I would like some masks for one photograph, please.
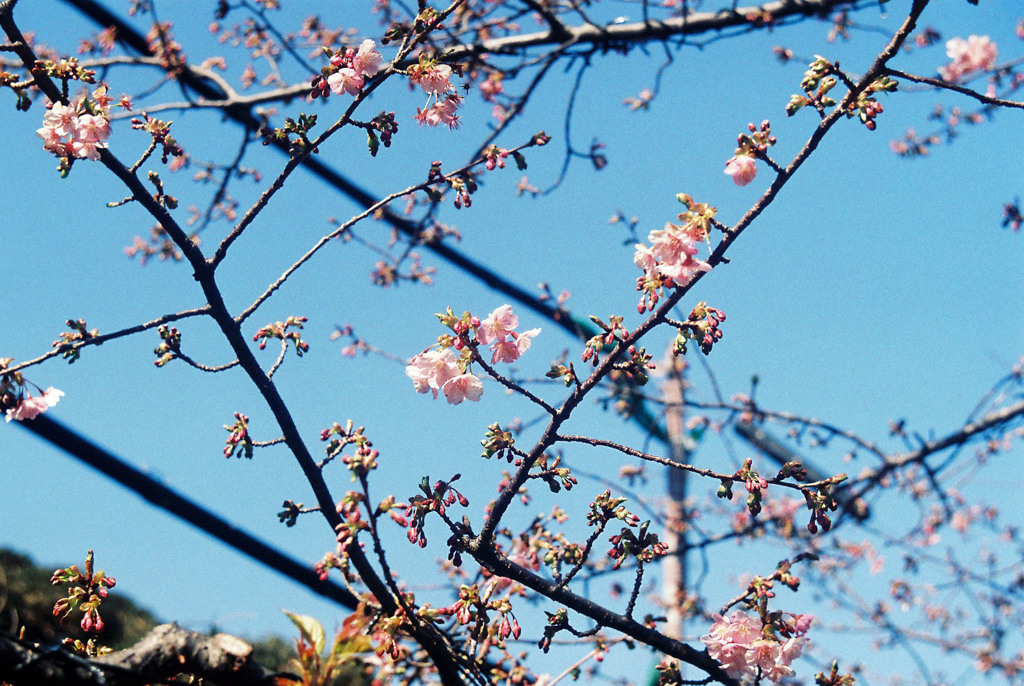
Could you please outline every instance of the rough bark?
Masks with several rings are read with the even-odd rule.
[[[175,624],[164,624],[155,628],[134,646],[95,659],[86,659],[70,654],[65,649],[36,646],[0,633],[0,681],[15,686],[81,685],[86,686],[130,686],[168,679],[177,675],[186,674],[203,678],[208,685],[241,686],[273,683],[274,674],[252,660],[252,647],[242,639],[226,634],[209,636],[186,630]]]

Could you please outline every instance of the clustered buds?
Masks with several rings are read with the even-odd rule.
[[[752,469],[752,460],[747,458],[741,468],[733,475],[733,479],[739,481],[744,481],[748,496],[746,504],[751,516],[755,517],[760,513],[762,506],[763,493],[768,487],[767,481]],[[722,497],[722,491],[720,488],[718,496]],[[730,488],[726,487],[727,493]],[[731,497],[731,491],[728,495]]]
[[[1013,202],[1005,204],[1003,208],[1003,219],[1001,225],[1004,228],[1009,228],[1018,233],[1024,223],[1024,214],[1022,214],[1020,202],[1018,199]]]
[[[367,130],[367,145],[372,157],[377,155],[381,141],[385,148],[389,148],[391,144],[393,135],[398,132],[398,125],[396,119],[395,112],[381,112],[370,121]],[[380,134],[378,138],[377,131]]]
[[[469,627],[470,637],[479,642],[490,642],[502,647],[505,640],[511,637],[518,640],[521,633],[521,628],[512,611],[512,606],[507,597],[491,599],[499,585],[496,581],[490,581],[481,590],[478,584],[464,585],[460,587],[458,600],[449,607],[438,610],[439,615],[454,617],[458,624]],[[497,617],[491,620],[490,612],[497,612]]]
[[[327,552],[321,560],[314,565],[314,569],[321,581],[326,581],[329,576],[329,572],[331,568],[343,569],[343,561],[334,552]]]
[[[342,561],[340,568],[344,570],[347,565],[349,545],[354,545],[359,532],[369,529],[369,525],[362,519],[360,505],[366,500],[363,495],[355,491],[349,491],[336,506],[336,512],[341,516],[343,521],[337,525],[335,529],[337,543],[336,554]]]
[[[170,133],[171,122],[165,122],[143,113],[143,119],[135,118],[131,120],[131,125],[134,130],[140,130],[150,134],[153,140],[153,146],[161,146],[161,161],[166,164],[170,156],[179,157],[185,155],[184,151]]]
[[[856,682],[856,678],[850,673],[839,674],[838,661],[834,660],[830,668],[829,673],[819,672],[815,677],[815,682],[816,686],[853,686]]]
[[[309,133],[317,122],[317,115],[300,113],[297,121],[287,116],[283,126],[271,129],[266,127],[261,128],[260,134],[263,139],[262,144],[266,147],[272,143],[278,143],[287,145],[290,154],[295,155],[307,151],[318,152],[309,139]]]
[[[615,497],[611,496],[610,490],[605,490],[590,503],[590,511],[587,515],[588,526],[598,526],[614,520],[619,520],[630,526],[637,526],[640,522],[639,517],[629,511],[623,504],[628,500],[624,497]]]
[[[303,504],[294,502],[289,499],[282,503],[283,510],[277,514],[279,521],[289,527],[295,526],[298,517],[302,512]]]
[[[803,492],[808,509],[812,512],[807,528],[810,533],[817,534],[819,525],[825,533],[831,529],[831,520],[827,513],[838,510],[838,503],[832,493],[832,487],[841,483],[848,478],[846,474],[840,474],[833,477],[815,489],[805,488]]]
[[[284,322],[277,322],[266,325],[258,330],[252,339],[260,342],[259,349],[263,350],[270,339],[278,339],[286,343],[292,341],[296,354],[301,357],[309,348],[309,344],[302,340],[298,330],[288,331],[292,328],[299,330],[303,329],[303,324],[307,321],[306,317],[289,316]]]
[[[237,455],[252,459],[254,444],[248,432],[248,424],[249,418],[243,414],[236,412],[234,413],[235,421],[232,425],[223,425],[225,430],[229,431],[229,436],[225,442],[226,444],[223,452],[226,458],[230,458]]]
[[[834,74],[840,73],[838,61],[834,64],[822,56],[816,55],[814,61],[810,64],[801,81],[801,87],[805,92],[807,96],[793,95],[786,109],[787,116],[793,116],[798,110],[807,105],[813,105],[819,112],[823,112],[826,108],[836,106],[836,101],[827,95],[839,82]]]
[[[158,356],[158,359],[154,361],[155,366],[161,367],[167,364],[174,359],[180,356],[181,333],[174,327],[168,327],[164,324],[157,328],[162,342],[154,349],[154,354]]]
[[[673,353],[677,355],[685,354],[687,350],[687,341],[692,340],[697,340],[701,350],[705,355],[709,355],[714,345],[721,339],[723,334],[719,326],[726,318],[725,314],[721,311],[708,305],[702,301],[693,309],[686,322],[677,322],[677,335],[673,344]]]
[[[867,129],[872,131],[876,129],[875,117],[883,111],[883,106],[872,95],[877,92],[894,92],[897,88],[897,82],[886,75],[873,82],[852,101],[847,106],[846,117],[852,117],[857,116]]]
[[[93,564],[94,558],[93,551],[89,550],[86,557],[84,572],[80,571],[77,565],[54,571],[51,580],[52,585],[68,584],[69,588],[66,596],[55,603],[52,613],[62,622],[76,609],[82,612],[81,627],[83,631],[91,633],[101,633],[105,627],[98,610],[103,599],[107,597],[108,590],[116,585],[115,579],[106,575],[102,570],[94,570]]]
[[[531,474],[529,478],[538,478],[545,482],[552,493],[557,493],[561,490],[570,490],[578,483],[568,467],[561,466],[561,456],[556,456],[552,461],[547,453],[543,453],[536,461],[535,466],[539,471]]]
[[[356,445],[356,455],[343,457],[343,461],[353,473],[353,477],[363,476],[371,470],[376,468],[376,458],[379,454],[376,450],[372,450],[372,443],[364,434],[364,426],[355,427],[350,418],[343,428],[337,421],[329,428],[322,431],[320,435],[320,440],[326,442],[326,457],[320,464],[321,468],[336,457],[348,445]]]
[[[664,556],[668,551],[668,545],[660,541],[657,534],[648,531],[650,522],[646,520],[635,535],[631,528],[623,527],[619,533],[608,538],[613,547],[607,552],[608,556],[614,560],[613,569],[618,569],[628,558],[634,558],[643,563],[649,562],[658,557]]]
[[[428,477],[423,477],[419,486],[422,495],[417,494],[411,497],[405,507],[404,516],[400,517],[392,515],[393,520],[408,528],[407,535],[410,542],[418,545],[422,548],[426,546],[427,540],[424,531],[425,517],[432,512],[445,516],[447,508],[457,502],[465,508],[470,503],[466,497],[450,485],[462,476],[456,473],[449,481],[438,480],[431,486]]]
[[[638,386],[646,385],[649,379],[647,370],[655,369],[656,365],[651,362],[653,356],[647,353],[644,347],[631,346],[626,350],[629,356],[628,360],[615,365],[615,369],[623,373]]]
[[[511,432],[502,430],[498,423],[493,423],[487,427],[485,438],[481,442],[484,448],[482,456],[488,459],[495,455],[498,459],[506,458],[510,464],[514,456],[513,448],[515,440]]]
[[[812,105],[822,116],[828,108],[834,107],[838,102],[827,94],[837,85],[840,78],[852,89],[854,84],[840,72],[838,61],[834,63],[821,56],[816,56],[805,73],[801,82],[805,95],[793,94],[786,108],[787,115],[791,116],[807,105]],[[857,116],[868,130],[875,130],[876,126],[875,117],[885,109],[872,95],[878,92],[894,92],[897,88],[897,82],[888,76],[881,76],[850,100],[844,113],[848,117]]]
[[[52,343],[52,347],[57,348],[63,358],[67,359],[69,363],[73,363],[79,358],[81,349],[86,342],[98,336],[98,329],[88,330],[86,323],[83,319],[75,320],[68,319],[65,323],[72,331],[59,333],[58,340]]]
[[[582,362],[589,362],[596,367],[599,363],[599,355],[606,346],[614,346],[620,341],[626,339],[629,335],[628,330],[622,325],[623,317],[614,314],[610,318],[610,324],[606,324],[598,317],[591,315],[590,320],[599,326],[605,332],[592,337],[586,342],[584,351],[581,356]]]

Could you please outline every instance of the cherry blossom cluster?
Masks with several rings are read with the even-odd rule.
[[[321,75],[314,76],[311,82],[311,97],[328,97],[328,91],[338,95],[344,94],[357,95],[365,85],[366,79],[374,76],[379,72],[383,58],[372,39],[365,39],[360,45],[358,49],[350,48],[329,55],[329,66],[323,69]]]
[[[729,676],[738,679],[746,677],[765,678],[775,682],[795,675],[790,663],[800,656],[808,639],[804,636],[813,619],[810,615],[797,615],[788,630],[789,636],[784,642],[775,637],[758,616],[752,616],[741,610],[735,610],[726,619],[717,614],[713,615],[714,621],[707,635],[702,636],[701,640],[707,647],[709,655],[721,663]]]
[[[457,318],[450,309],[437,317],[454,332],[454,336],[447,334],[440,336],[437,349],[429,349],[413,357],[405,372],[413,382],[418,393],[432,392],[436,399],[440,390],[449,403],[456,405],[466,400],[479,401],[484,387],[478,377],[468,371],[479,345],[491,345],[491,364],[499,362],[512,363],[530,347],[534,337],[540,333],[539,328],[521,332],[514,331],[520,321],[507,304],[496,309],[483,321],[467,312]]]
[[[949,82],[956,82],[964,77],[977,71],[991,69],[994,64],[998,54],[996,44],[987,36],[970,35],[966,40],[959,37],[946,41],[946,54],[952,61],[938,70],[942,78]]]
[[[12,419],[18,421],[31,420],[42,414],[59,402],[60,398],[64,396],[63,392],[51,386],[44,391],[38,397],[27,393],[19,399],[15,405],[7,409],[4,421],[9,423]]]
[[[33,396],[28,388],[29,384],[19,372],[13,372],[0,375],[0,409],[5,409],[5,422],[31,420],[35,418],[57,404],[64,393],[52,386],[44,390],[35,386],[40,395]],[[0,358],[0,374],[4,371],[13,362],[13,358]]]
[[[431,126],[446,125],[452,130],[459,126],[459,117],[456,112],[463,99],[457,93],[451,81],[452,68],[448,65],[423,57],[419,63],[409,68],[407,73],[410,80],[421,87],[428,96],[427,108],[418,109],[415,118],[419,123]]]
[[[107,140],[110,135],[110,125],[106,116],[110,97],[106,97],[106,88],[101,86],[93,92],[94,101],[83,101],[75,105],[65,105],[59,102],[53,102],[43,119],[43,126],[37,130],[37,135],[43,139],[45,149],[62,158],[85,158],[96,161],[100,159],[100,150],[107,147]]]
[[[637,307],[640,313],[653,309],[659,298],[660,288],[685,284],[695,273],[710,271],[711,265],[697,258],[699,243],[707,240],[709,227],[716,209],[700,203],[701,211],[691,211],[678,215],[682,224],[666,223],[663,229],[649,232],[648,239],[651,245],[635,244],[634,263],[644,271],[644,276],[638,279],[636,288],[644,294]],[[679,198],[697,207],[689,196],[681,194]]]

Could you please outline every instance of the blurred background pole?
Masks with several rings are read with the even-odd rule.
[[[667,468],[666,528],[663,539],[670,552],[662,561],[662,600],[666,610],[666,621],[663,627],[664,634],[672,638],[681,639],[683,635],[683,607],[687,593],[687,561],[688,545],[685,527],[685,503],[687,488],[687,472],[677,469]],[[685,433],[683,421],[684,413],[683,404],[686,363],[684,357],[673,355],[669,352],[670,368],[662,390],[665,407],[665,426],[672,460],[679,463],[689,463],[694,441]]]

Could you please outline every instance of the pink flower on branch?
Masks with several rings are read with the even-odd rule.
[[[976,71],[992,69],[998,53],[996,44],[986,36],[971,35],[965,40],[959,37],[951,39],[946,43],[947,55],[953,62],[939,69],[939,73],[944,80],[951,82],[955,82]]]
[[[464,400],[469,400],[475,402],[479,401],[483,392],[483,385],[479,378],[472,374],[465,373],[451,378],[445,382],[442,389],[448,403],[454,405],[458,405]]]
[[[530,346],[532,342],[532,338],[540,333],[540,329],[536,328],[522,333],[510,332],[510,337],[503,341],[496,341],[491,348],[492,352],[491,364],[499,362],[512,363],[522,355]]]
[[[711,657],[719,661],[731,677],[741,679],[747,676],[755,677],[759,674],[764,678],[776,682],[793,675],[794,671],[790,666],[791,662],[800,656],[808,639],[801,635],[792,636],[793,630],[801,634],[807,630],[813,618],[809,615],[797,615],[793,627],[788,627],[786,634],[791,636],[785,642],[775,639],[770,633],[766,634],[761,620],[757,615],[752,616],[741,610],[735,610],[726,618],[716,614],[708,634],[701,638]]]
[[[683,283],[697,271],[709,271],[712,267],[707,263],[694,257],[698,254],[697,241],[687,227],[666,222],[664,229],[650,232],[648,236],[651,247],[640,244],[635,245],[634,263],[643,269],[647,278],[670,278],[677,283]]]
[[[74,157],[95,160],[100,159],[100,150],[107,147],[107,140],[110,135],[110,123],[102,114],[78,113],[77,107],[69,106],[56,102],[44,116],[43,127],[37,130],[37,135],[43,139],[45,149],[61,157]],[[96,91],[105,93],[105,86]]]
[[[6,411],[5,422],[13,420],[20,421],[31,420],[35,418],[57,404],[64,393],[50,386],[40,396],[36,397],[30,395],[26,396],[16,405]]]
[[[441,99],[425,109],[421,110],[417,107],[417,114],[413,117],[422,125],[436,126],[447,125],[451,130],[459,127],[460,118],[456,112],[463,99],[456,94],[448,94],[445,98]]]
[[[506,304],[497,308],[483,321],[467,312],[457,317],[450,308],[437,318],[453,332],[438,337],[438,349],[429,349],[413,357],[405,372],[412,381],[418,393],[432,392],[435,399],[441,391],[450,404],[459,404],[465,400],[479,401],[483,392],[482,381],[470,371],[472,362],[479,359],[482,366],[487,366],[478,356],[477,346],[491,344],[491,363],[501,362],[512,363],[531,347],[532,341],[541,331],[538,327],[521,333],[514,330],[519,324],[519,319],[514,313],[511,306]]]
[[[344,93],[351,95],[357,95],[365,83],[365,79],[352,68],[346,67],[327,77],[327,82],[331,90],[337,95]]]
[[[380,69],[383,57],[377,49],[374,41],[370,39],[365,39],[362,43],[352,59],[352,68],[360,74],[366,77],[372,77],[377,74]]]
[[[452,68],[445,64],[433,64],[426,63],[414,65],[408,70],[410,80],[421,87],[428,95],[435,95],[439,96],[455,89],[451,83]]]
[[[727,161],[724,173],[731,176],[735,184],[739,186],[744,186],[750,183],[756,176],[757,172],[757,168],[755,159],[748,155],[737,155]]]
[[[495,309],[482,321],[477,329],[477,340],[481,343],[486,345],[494,341],[504,341],[519,324],[519,318],[513,313],[511,305],[507,304]]]
[[[406,367],[406,374],[413,382],[417,392],[422,394],[432,390],[435,399],[446,382],[462,373],[458,365],[458,359],[452,350],[450,348],[443,350],[428,350],[413,357],[410,365]]]

